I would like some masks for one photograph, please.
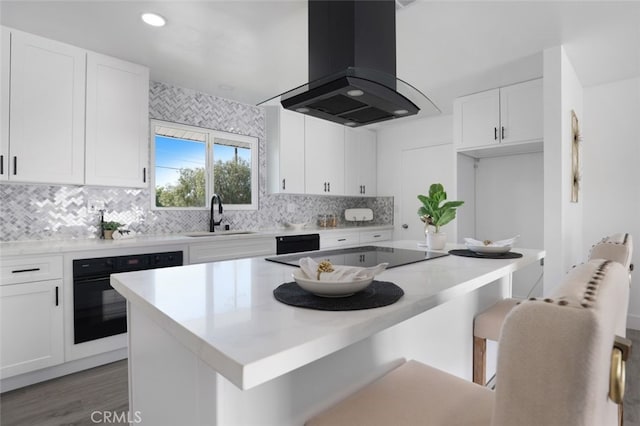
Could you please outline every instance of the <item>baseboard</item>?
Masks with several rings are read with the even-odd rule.
[[[123,359],[127,358],[127,348],[122,348],[117,350],[94,356],[68,362],[55,366],[7,378],[0,380],[0,391],[2,393],[59,377],[69,374],[117,361]]]
[[[633,329],[636,330],[640,330],[640,315],[638,315],[628,314],[627,319],[627,328]]]

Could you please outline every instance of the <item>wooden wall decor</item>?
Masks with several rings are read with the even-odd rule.
[[[579,198],[579,191],[581,176],[580,177],[579,158],[579,146],[581,138],[578,117],[572,109],[571,114],[571,130],[572,136],[571,141],[572,149],[571,162],[572,160],[571,169],[571,202],[577,203]]]

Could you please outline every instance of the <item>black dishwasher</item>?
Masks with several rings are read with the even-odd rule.
[[[110,275],[113,273],[135,271],[183,265],[183,251],[169,252],[73,260],[73,288],[74,342],[76,344],[127,332],[126,321],[126,300],[110,286]]]
[[[277,255],[319,250],[320,246],[320,238],[319,234],[306,234],[304,235],[278,236],[276,238],[276,249]]]

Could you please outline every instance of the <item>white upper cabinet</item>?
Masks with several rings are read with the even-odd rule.
[[[530,81],[474,94],[458,98],[454,101],[454,140],[459,151],[481,147],[492,147],[498,144],[538,142],[543,139],[543,100],[542,79]]]
[[[365,129],[353,129],[345,128],[345,195],[358,196],[375,196],[377,190],[376,179],[377,145],[375,132]]]
[[[500,137],[502,143],[538,141],[543,139],[543,94],[542,79],[538,79],[505,87],[500,89],[500,100],[501,122]]]
[[[345,191],[344,166],[345,165],[344,152],[345,129],[342,125],[308,116],[305,116],[305,193],[310,194],[335,195],[344,195]]]
[[[10,81],[10,33],[8,29],[0,26],[0,181],[8,180],[9,172],[8,166],[9,158],[9,103]]]
[[[267,166],[268,174],[267,178],[268,192],[273,193],[284,193],[303,194],[305,190],[305,126],[304,115],[286,110],[278,105],[266,106],[267,146]]]
[[[498,143],[498,130],[500,123],[500,119],[499,102],[500,98],[499,89],[496,89],[479,93],[458,98],[454,101],[454,141],[456,142],[458,149],[470,147],[474,147]]]
[[[51,40],[16,31],[11,31],[9,147],[9,179],[15,181],[72,184],[82,184],[84,180],[85,60],[86,55],[84,50]]]
[[[149,73],[148,68],[96,53],[89,52],[87,56],[86,134],[86,174],[85,183],[89,185],[102,185],[126,187],[146,187],[148,179],[148,142],[149,138],[148,125]]]

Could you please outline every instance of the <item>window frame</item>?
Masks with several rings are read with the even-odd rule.
[[[214,184],[215,166],[214,147],[216,138],[231,142],[236,141],[249,146],[251,154],[251,204],[226,204],[224,198],[222,202],[225,210],[258,210],[259,178],[259,141],[257,137],[210,129],[196,126],[156,119],[150,119],[150,127],[150,186],[150,202],[152,210],[163,211],[188,211],[209,210],[211,206],[211,199],[215,191]],[[156,127],[167,127],[181,130],[198,132],[206,135],[205,146],[206,157],[205,162],[205,185],[206,191],[204,207],[162,207],[156,206],[156,146],[155,142],[156,132]]]

